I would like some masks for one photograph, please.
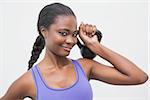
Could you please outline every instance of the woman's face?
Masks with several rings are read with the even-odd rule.
[[[64,15],[60,15],[62,16],[57,16],[54,23],[50,25],[50,26],[47,30],[48,35],[47,33],[46,44],[46,48],[48,48],[48,50],[57,55],[61,56],[65,56],[69,55],[70,51],[72,48],[77,42],[77,23],[75,17],[71,15],[66,16]]]

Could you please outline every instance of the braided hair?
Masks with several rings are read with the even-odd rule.
[[[55,19],[58,15],[73,15],[76,19],[76,17],[72,10],[67,6],[60,3],[51,3],[53,4],[46,5],[40,12],[38,18],[37,27],[39,35],[37,37],[32,49],[30,60],[28,62],[28,70],[30,69],[37,60],[38,59],[40,54],[44,48],[45,46],[45,40],[41,32],[40,28],[43,27],[47,28],[52,24],[54,23]]]

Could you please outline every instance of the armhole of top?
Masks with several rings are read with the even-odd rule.
[[[88,81],[89,81],[88,77],[87,77],[85,72],[83,68],[82,69],[82,64],[79,64],[81,63],[77,60],[75,60],[76,62],[79,66],[84,75]]]
[[[36,100],[38,100],[38,87],[36,78],[35,73],[33,69],[33,67],[31,70],[33,79],[34,81],[36,92]],[[34,67],[35,67],[35,66],[34,65]]]

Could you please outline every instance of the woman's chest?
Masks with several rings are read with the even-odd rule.
[[[42,79],[49,88],[55,88],[57,89],[69,87],[73,85],[76,81],[77,80],[77,76],[78,72],[77,74],[77,68],[76,70],[73,66],[69,66],[71,67],[67,67],[69,68],[64,70],[58,71],[48,71],[42,72],[44,71],[40,70],[40,73],[42,77]],[[80,63],[82,68],[88,79],[90,71],[88,67],[85,67],[85,64],[81,62]],[[32,89],[31,94],[32,98],[34,98],[33,100],[35,99],[37,94],[36,95],[36,90],[35,83],[32,84]]]

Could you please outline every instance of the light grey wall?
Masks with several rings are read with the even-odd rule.
[[[77,16],[78,24],[82,21],[86,23],[95,24],[97,27],[103,34],[102,44],[126,57],[132,61],[136,64],[143,70],[148,74],[148,22],[148,6],[146,0],[104,0],[106,1],[98,0],[84,0],[87,2],[81,1],[76,1],[66,2],[61,0],[61,2],[67,5],[72,8],[76,15]],[[30,57],[32,47],[37,35],[38,35],[36,27],[37,19],[40,10],[47,4],[54,2],[55,1],[46,0],[44,3],[43,0],[39,0],[39,2],[26,0],[21,2],[20,0],[12,1],[6,0],[4,1],[0,1],[0,46],[1,44],[0,51],[0,97],[5,93],[8,88],[12,83],[15,80],[27,71],[27,64]],[[90,82],[92,86],[94,95],[94,100],[148,100],[148,82],[142,85],[128,86],[117,86],[111,85],[101,82],[92,80]],[[80,52],[77,46],[75,46],[68,57],[75,59],[81,57]],[[95,60],[105,64],[110,64],[97,56]],[[41,55],[37,62],[41,60],[44,53],[44,49]]]

